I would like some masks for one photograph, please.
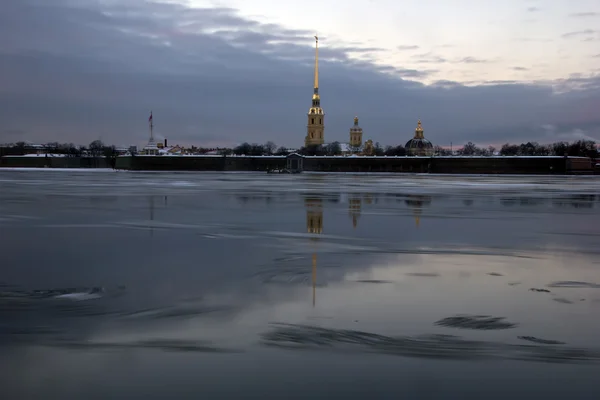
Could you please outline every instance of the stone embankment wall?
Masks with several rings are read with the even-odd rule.
[[[423,173],[480,174],[555,174],[578,173],[593,173],[593,164],[589,158],[569,157],[426,157],[309,157],[303,157],[303,171],[340,172],[390,172]],[[119,157],[116,168],[138,170],[194,170],[217,171],[266,171],[270,169],[281,169],[286,167],[286,158],[281,156],[247,157],[216,157],[212,156],[184,157],[165,157],[138,156],[134,157]]]
[[[0,158],[0,167],[27,168],[110,168],[109,160],[103,157],[52,157],[38,156],[34,157],[28,156],[5,156]]]
[[[340,172],[394,172],[417,173],[486,174],[572,174],[576,173],[589,174],[594,173],[594,164],[591,159],[580,157],[424,157],[332,157],[308,156],[303,158],[303,171]],[[256,171],[279,170],[286,167],[286,156],[152,156],[122,156],[117,158],[116,168],[128,170],[199,171]],[[4,156],[0,160],[0,167],[75,168],[110,168],[109,159],[97,158]]]

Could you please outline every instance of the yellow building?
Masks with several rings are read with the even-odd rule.
[[[307,130],[307,134],[305,138],[305,147],[324,144],[324,113],[320,103],[318,73],[318,37],[315,36],[316,43],[315,52],[314,86],[314,88],[312,99],[312,105],[307,115],[308,119]]]
[[[375,149],[372,140],[371,141],[370,139],[365,142],[363,150],[363,155],[370,156],[374,155],[375,151]]]
[[[355,151],[359,151],[362,146],[362,141],[363,131],[358,124],[358,118],[356,115],[354,118],[354,125],[350,128],[350,132],[349,133],[350,137],[349,144],[351,148],[355,149]]]

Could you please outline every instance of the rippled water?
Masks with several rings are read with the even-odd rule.
[[[595,378],[600,371],[600,260],[600,181],[599,177],[455,176],[372,174],[139,173],[106,171],[2,170],[0,174],[0,385],[10,398],[307,398],[531,398],[596,398]]]

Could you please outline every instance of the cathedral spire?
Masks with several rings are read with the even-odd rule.
[[[316,35],[314,36],[315,40],[315,59],[314,80],[314,95],[318,96],[319,81],[318,78],[318,36]]]
[[[312,97],[312,103],[308,113],[307,135],[305,137],[305,147],[320,145],[324,145],[324,113],[320,103],[318,69],[318,36],[315,34],[315,58],[314,81],[314,89]]]

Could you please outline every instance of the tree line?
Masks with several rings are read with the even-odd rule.
[[[498,150],[494,146],[480,147],[470,141],[457,149],[450,149],[439,146],[434,146],[434,154],[438,156],[450,156],[454,155],[471,156],[492,156],[496,155],[505,156],[573,156],[596,158],[600,155],[595,141],[585,140],[579,140],[572,142],[557,142],[550,144],[541,144],[534,142],[515,144],[506,143]],[[264,145],[244,143],[232,149],[227,149],[225,154],[246,155],[289,155],[289,150],[283,147],[278,147],[272,142],[268,142]],[[297,152],[303,155],[335,156],[343,153],[341,144],[337,141],[326,145],[317,145],[299,148]],[[377,141],[373,146],[371,155],[380,156],[406,156],[408,151],[401,145],[384,147]],[[358,154],[363,148],[359,147],[350,149]]]
[[[508,156],[576,156],[595,158],[599,157],[598,147],[594,141],[588,140],[580,140],[572,142],[557,142],[550,144],[541,144],[534,142],[515,144],[506,143],[498,150],[494,146],[480,147],[470,142],[457,149],[451,149],[440,146],[434,146],[434,155],[439,156],[461,155],[466,156],[491,156],[495,155]],[[114,145],[105,145],[101,140],[95,140],[87,146],[77,146],[72,143],[63,143],[53,142],[43,145],[43,151],[48,154],[62,154],[68,157],[81,157],[85,156],[115,158],[118,153]],[[216,150],[219,155],[288,155],[291,151],[284,147],[278,147],[273,141],[269,141],[264,144],[250,143],[245,142],[233,148],[207,148],[192,146],[189,150],[194,154],[204,154]],[[297,150],[298,154],[307,155],[330,156],[342,155],[343,151],[340,141],[328,144],[303,147]],[[407,151],[402,145],[392,146],[383,146],[377,141],[370,150],[370,155],[379,156],[407,156]],[[0,155],[24,155],[32,152],[31,147],[22,141],[13,145],[0,148]],[[364,150],[360,147],[351,148],[352,152],[358,153]]]
[[[105,145],[101,140],[94,140],[87,146],[78,146],[72,143],[66,143],[50,142],[42,145],[42,148],[34,148],[30,145],[24,142],[18,142],[13,145],[2,147],[2,155],[22,155],[29,154],[35,151],[41,151],[47,154],[58,154],[70,157],[80,157],[85,156],[100,157],[98,156],[112,157],[117,151],[115,145]]]
[[[65,157],[89,157],[96,158],[103,157],[107,159],[110,165],[114,168],[116,164],[116,159],[118,152],[114,145],[105,145],[101,140],[94,140],[87,146],[77,146],[72,143],[65,143],[51,142],[43,145],[42,148],[34,148],[30,145],[23,142],[18,142],[13,145],[0,147],[0,156],[9,155],[24,155],[34,153],[38,151],[51,155],[62,155]]]
[[[489,156],[497,154],[503,156],[575,156],[597,158],[599,154],[598,148],[595,142],[590,140],[580,140],[572,142],[557,142],[550,144],[540,144],[536,142],[530,142],[518,144],[505,143],[498,151],[494,146],[484,147],[479,147],[470,141],[457,151],[457,155],[476,156]],[[449,152],[446,148],[445,152]]]
[[[265,145],[244,143],[232,149],[227,149],[225,154],[246,155],[288,155],[291,151],[284,147],[278,147],[272,142],[267,142]],[[300,148],[294,151],[300,154],[312,156],[334,156],[343,154],[342,144],[336,141],[325,145],[314,145]],[[389,146],[383,147],[378,143],[373,144],[373,155],[402,156],[407,154],[403,146]],[[357,153],[363,151],[362,147],[355,147],[350,150]]]

